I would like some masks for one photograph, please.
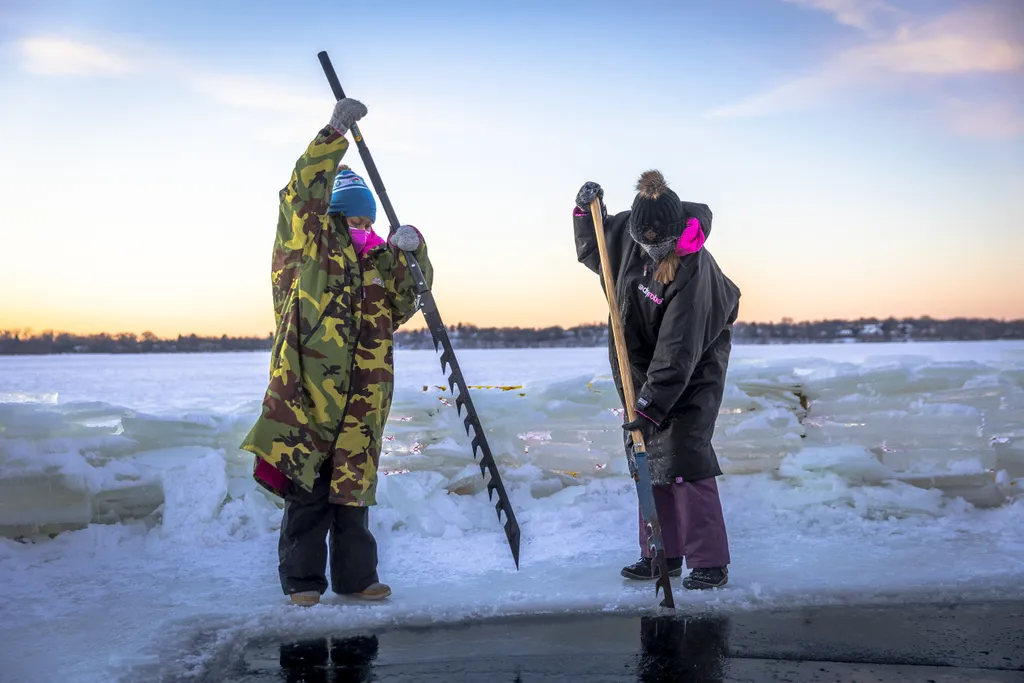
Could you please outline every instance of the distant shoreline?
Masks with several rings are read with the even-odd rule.
[[[771,346],[781,347],[790,346],[909,346],[929,344],[956,343],[973,343],[982,344],[1000,342],[1024,341],[1018,338],[1006,338],[1004,339],[919,339],[883,341],[881,340],[845,341],[790,341],[756,342],[738,340],[733,345],[744,347]],[[0,357],[86,356],[131,356],[154,355],[191,355],[245,353],[269,353],[270,347],[264,349],[226,349],[169,351],[165,350],[133,351],[100,351],[24,353],[0,353]],[[455,347],[456,353],[464,351],[557,350],[607,348],[605,344],[585,346],[513,346],[491,347]],[[402,346],[395,347],[397,351],[434,351],[433,345],[408,347]]]
[[[1024,340],[1024,320],[1007,320],[961,318],[940,320],[924,317],[912,319],[870,319],[797,322],[787,319],[777,323],[741,322],[734,326],[734,344],[739,345],[766,345],[874,343],[998,341]],[[138,335],[132,333],[79,335],[49,331],[34,335],[12,330],[0,331],[0,356],[27,355],[137,354],[208,353],[212,352],[269,351],[273,345],[273,336],[255,337],[202,337],[192,334],[164,340],[149,332]],[[481,349],[574,348],[607,347],[608,329],[605,324],[580,325],[570,328],[485,328],[472,325],[458,324],[449,326],[449,335],[456,350]],[[401,350],[434,349],[432,337],[426,328],[399,331],[395,335],[395,348]]]

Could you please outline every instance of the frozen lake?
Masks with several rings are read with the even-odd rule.
[[[0,356],[0,393],[19,392],[36,395],[58,393],[62,401],[104,401],[143,410],[231,409],[263,396],[270,354],[259,352],[213,354]],[[733,364],[734,369],[771,363],[812,366],[820,361],[840,363],[871,364],[930,361],[937,362],[971,362],[1024,365],[1024,342],[954,342],[886,344],[734,345]],[[603,347],[574,349],[474,350],[456,351],[469,383],[487,385],[506,385],[534,381],[567,379],[586,374],[608,374],[607,352]],[[444,382],[436,355],[431,351],[396,351],[396,371],[400,385],[435,384]]]
[[[276,578],[277,503],[250,482],[250,460],[235,447],[258,411],[268,371],[266,353],[130,356],[0,357],[0,530],[0,554],[3,672],[17,680],[112,681],[162,669],[167,676],[202,672],[252,639],[387,624],[423,624],[505,614],[640,610],[656,606],[652,586],[625,584],[617,570],[637,557],[635,495],[626,471],[605,348],[459,352],[468,383],[486,386],[473,394],[523,530],[522,565],[517,573],[453,409],[447,405],[440,365],[432,351],[397,352],[398,384],[377,508],[370,515],[380,546],[381,576],[396,592],[386,604],[357,607],[333,600],[305,612],[287,608]],[[678,608],[754,609],[782,605],[939,599],[1024,597],[1024,497],[1024,342],[736,346],[716,442],[723,463],[722,494],[734,562],[726,590],[695,595],[676,590]]]

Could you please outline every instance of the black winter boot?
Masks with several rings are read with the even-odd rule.
[[[641,557],[639,561],[622,569],[621,574],[623,577],[635,580],[655,580],[659,578],[659,568],[654,563],[652,558],[645,558]],[[679,577],[682,572],[682,566],[683,562],[682,558],[666,558],[670,577]]]
[[[728,581],[728,571],[727,567],[718,567],[714,568],[700,568],[692,570],[691,574],[682,580],[683,587],[690,590],[719,588],[725,586]]]

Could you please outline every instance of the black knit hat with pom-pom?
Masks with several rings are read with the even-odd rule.
[[[629,233],[635,241],[641,245],[654,260],[660,260],[673,250],[685,226],[686,217],[680,198],[669,187],[660,171],[650,169],[641,175],[636,186],[637,194],[633,202],[628,224]]]

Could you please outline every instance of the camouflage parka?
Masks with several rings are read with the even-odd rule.
[[[269,385],[263,400],[261,414],[240,447],[255,455],[253,475],[259,485],[282,497],[294,485],[310,491],[319,468],[328,456],[333,462],[329,501],[335,505],[374,506],[381,442],[394,391],[393,332],[416,312],[415,284],[404,253],[385,242],[358,256],[343,215],[328,215],[333,179],[349,144],[347,139],[329,126],[322,129],[297,162],[288,185],[279,192],[280,210],[272,260],[272,283],[275,325]],[[429,287],[433,272],[423,240],[415,253]]]

